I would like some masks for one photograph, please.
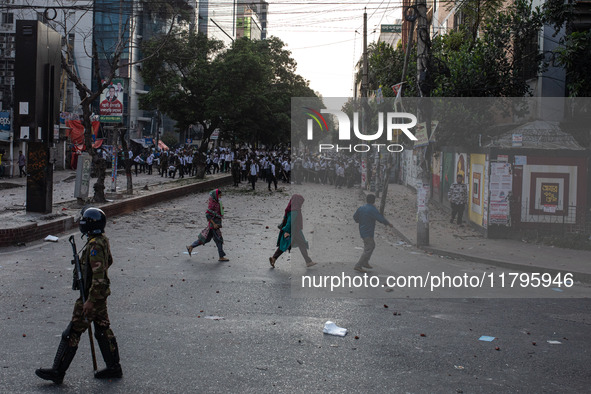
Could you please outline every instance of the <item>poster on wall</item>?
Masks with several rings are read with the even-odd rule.
[[[489,224],[508,225],[510,217],[509,196],[512,190],[512,180],[511,165],[506,162],[491,163],[490,185]]]
[[[482,193],[483,173],[484,167],[480,164],[472,164],[471,169],[471,181],[470,185],[471,195],[471,202],[470,206],[472,211],[478,214],[482,214]]]
[[[458,175],[462,175],[464,179],[465,182],[467,178],[466,176],[467,170],[467,161],[466,154],[457,154],[456,169],[456,173],[454,179],[457,178]]]
[[[558,206],[559,194],[559,183],[553,183],[541,182],[541,204],[545,206],[554,206],[554,207]]]
[[[414,148],[426,146],[431,142],[435,142],[435,134],[439,121],[435,120],[431,122],[431,136],[429,139],[427,132],[426,123],[424,122],[417,124],[415,132],[415,136],[417,139],[414,144]]]
[[[100,97],[100,122],[111,123],[121,123],[123,115],[123,94],[124,92],[123,87],[124,79],[113,79],[111,84],[103,91]]]

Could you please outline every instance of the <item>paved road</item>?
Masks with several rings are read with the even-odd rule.
[[[580,284],[560,292],[547,288],[531,289],[507,300],[493,290],[449,291],[435,299],[422,289],[419,294],[378,289],[338,289],[335,297],[323,290],[303,291],[298,284],[302,274],[321,276],[339,273],[356,277],[351,268],[360,252],[361,241],[350,215],[361,202],[357,193],[312,185],[301,191],[306,198],[304,231],[311,245],[310,255],[320,264],[306,271],[298,251],[282,256],[273,271],[267,262],[274,249],[277,227],[292,189],[267,194],[260,182],[256,193],[229,188],[223,200],[227,212],[223,231],[230,263],[218,263],[215,246],[206,245],[190,258],[183,248],[201,231],[207,194],[196,194],[109,220],[107,228],[116,261],[111,270],[110,316],[120,347],[125,378],[111,382],[94,381],[86,336],[60,391],[159,392],[452,392],[585,392],[591,381],[588,331],[591,318],[588,286]],[[33,375],[36,367],[51,365],[61,332],[67,324],[76,293],[71,290],[70,248],[65,235],[56,243],[35,243],[23,249],[9,248],[0,252],[0,316],[3,333],[0,340],[0,376],[5,392],[48,392],[55,388]],[[372,260],[376,277],[444,271],[454,275],[509,272],[494,267],[432,256],[400,242],[393,234],[378,226],[377,249]],[[345,338],[322,334],[327,319],[350,330]],[[497,338],[491,342],[478,341],[483,334]]]

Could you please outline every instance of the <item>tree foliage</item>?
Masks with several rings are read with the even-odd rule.
[[[402,81],[402,75],[405,57],[405,52],[400,45],[396,49],[389,44],[383,42],[373,43],[369,44],[367,49],[368,57],[368,90],[375,91],[381,86],[384,97],[394,97],[396,93],[390,88],[397,83],[404,82],[404,87],[403,91],[405,95],[412,96],[417,93],[414,72],[416,69],[416,46],[411,47],[411,51],[407,74],[404,81]],[[362,80],[362,66],[363,58],[357,64],[358,71],[355,75],[355,81],[358,85]]]
[[[211,133],[217,128],[221,129],[223,139],[236,143],[261,144],[270,145],[288,142],[291,128],[291,97],[316,97],[305,79],[295,73],[296,64],[282,41],[273,37],[266,40],[250,40],[243,38],[237,40],[227,49],[218,41],[210,39],[204,35],[180,32],[173,37],[168,38],[162,50],[143,63],[142,75],[151,88],[141,102],[143,108],[150,109],[155,108],[176,120],[178,129],[184,129],[193,124],[202,124],[204,131],[204,139],[201,148],[206,149]],[[153,39],[144,48],[145,54],[151,54],[153,49],[162,45],[161,39]]]
[[[268,145],[288,142],[291,128],[291,97],[315,97],[314,93],[308,86],[308,82],[296,73],[296,64],[289,51],[284,49],[284,43],[277,38],[273,37],[266,40],[251,40],[244,38],[239,39],[225,52],[219,58],[221,70],[226,80],[221,89],[219,98],[222,114],[224,134],[236,142],[261,143]]]
[[[566,74],[567,94],[571,97],[587,97],[591,96],[591,69],[589,62],[591,51],[591,30],[585,27],[580,28],[576,26],[577,7],[584,7],[583,3],[578,4],[572,0],[547,0],[543,6],[545,20],[555,28],[555,37],[562,31],[566,32],[558,40],[559,46],[555,49],[554,58],[555,64],[564,67]]]
[[[557,63],[565,68],[566,72],[568,93],[570,97],[587,97],[591,96],[591,68],[589,62],[591,58],[591,30],[585,31],[575,31],[565,36],[560,42],[564,45],[556,50],[556,59]]]
[[[517,0],[512,4],[485,19],[480,35],[472,41],[465,40],[466,32],[463,28],[438,37],[433,41],[432,54],[433,63],[432,68],[432,95],[442,97],[520,97],[531,93],[527,80],[540,69],[542,57],[539,53],[537,45],[537,34],[543,23],[541,11],[531,8],[531,3],[526,0]]]

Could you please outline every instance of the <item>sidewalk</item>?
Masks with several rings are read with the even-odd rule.
[[[0,247],[17,245],[36,240],[41,240],[48,235],[56,235],[75,227],[74,218],[79,214],[81,207],[74,197],[75,171],[65,170],[53,172],[53,211],[47,214],[26,212],[26,178],[8,178],[0,179]],[[144,207],[163,200],[192,193],[204,187],[211,187],[212,182],[220,185],[231,182],[231,175],[225,174],[207,175],[205,181],[190,177],[170,179],[161,176],[155,171],[152,176],[141,173],[137,176],[133,175],[133,195],[122,194],[126,189],[126,176],[120,169],[117,184],[117,192],[111,201],[107,193],[108,203],[95,204],[111,216],[127,212]],[[109,189],[111,181],[109,170],[104,184]],[[97,179],[92,177],[89,198],[93,195],[92,186]]]
[[[431,203],[429,207],[430,221],[429,246],[420,248],[430,253],[473,261],[525,272],[536,273],[573,273],[575,281],[591,283],[591,251],[573,250],[504,239],[487,239],[469,225],[462,227],[449,223],[450,215]],[[405,186],[394,184],[389,186],[385,215],[389,219],[400,236],[412,245],[416,245],[417,230],[416,217],[416,195],[415,191]],[[375,206],[380,206],[378,198]]]

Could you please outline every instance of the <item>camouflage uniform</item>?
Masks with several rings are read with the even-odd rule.
[[[462,225],[463,214],[467,200],[467,185],[462,183],[455,183],[450,186],[448,193],[448,198],[450,202],[452,211],[450,222],[452,224],[457,214],[457,224]]]
[[[76,264],[73,289],[80,290],[80,297],[75,303],[72,319],[63,333],[51,368],[40,368],[34,371],[36,375],[45,380],[50,380],[57,384],[61,384],[68,369],[77,351],[81,336],[90,326],[90,322],[94,322],[95,331],[94,335],[106,365],[105,369],[97,371],[93,353],[93,358],[95,369],[95,378],[101,379],[122,378],[122,372],[116,339],[111,329],[107,311],[107,299],[110,294],[108,271],[113,262],[108,239],[103,235],[106,224],[106,216],[102,210],[94,207],[87,207],[82,210],[79,222],[79,228],[82,235],[88,237],[88,241],[82,251],[82,256],[79,260],[72,235],[70,239]]]
[[[43,379],[52,381],[58,384],[62,383],[66,372],[76,354],[81,335],[90,327],[90,321],[94,321],[95,337],[107,368],[95,373],[95,377],[100,379],[111,378],[122,378],[122,371],[119,362],[119,354],[116,339],[111,329],[107,311],[107,298],[110,294],[108,270],[113,261],[108,240],[103,234],[91,235],[82,253],[80,264],[84,285],[87,301],[94,304],[90,313],[84,316],[82,299],[78,298],[75,304],[71,322],[63,333],[54,361],[53,367],[36,369],[35,373]]]
[[[94,304],[92,315],[85,321],[82,311],[83,306],[82,299],[79,297],[75,304],[72,319],[72,334],[70,340],[70,346],[77,346],[81,335],[85,332],[89,325],[93,320],[97,330],[104,331],[112,350],[114,350],[112,346],[114,335],[110,327],[107,309],[107,297],[111,294],[110,289],[110,282],[108,276],[108,268],[112,265],[113,261],[110,249],[108,238],[101,234],[94,236],[88,240],[87,244],[83,250],[80,262],[83,274],[83,278],[87,292],[87,301]]]

